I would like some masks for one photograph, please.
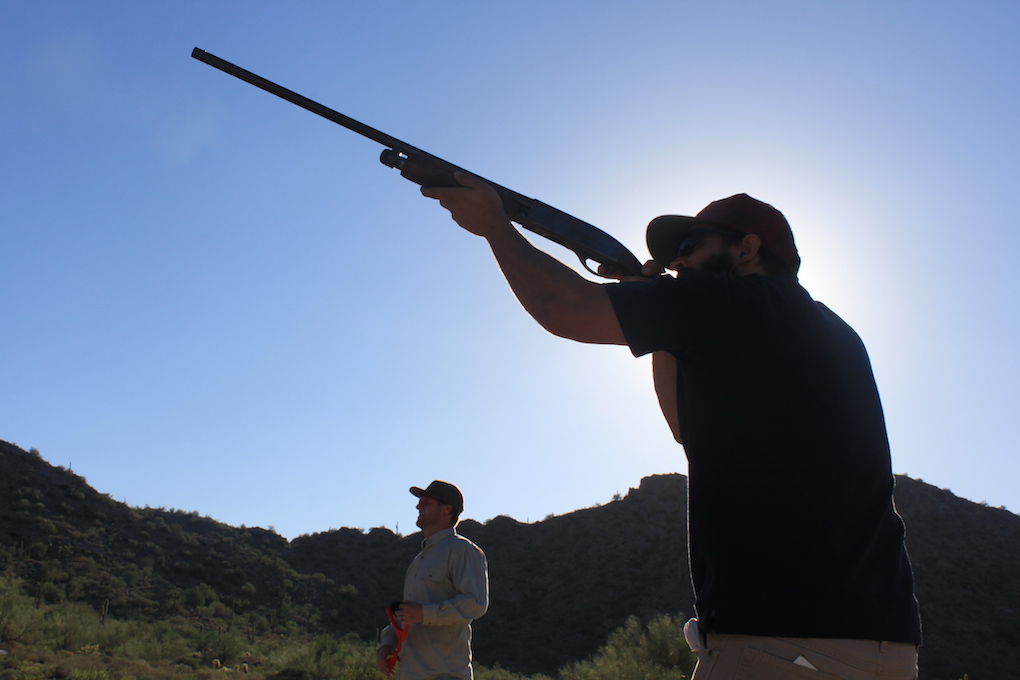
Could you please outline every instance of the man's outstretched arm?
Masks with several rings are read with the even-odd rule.
[[[529,314],[548,331],[556,335],[581,342],[605,344],[627,344],[604,285],[587,280],[569,267],[533,246],[513,225],[504,212],[498,194],[486,182],[465,173],[457,173],[456,178],[462,186],[458,188],[422,188],[422,195],[439,200],[458,224],[472,233],[486,238],[497,261],[513,292]]]

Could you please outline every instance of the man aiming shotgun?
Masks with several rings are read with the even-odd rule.
[[[712,203],[693,217],[666,215],[649,222],[646,237],[651,257],[638,275],[610,285],[589,281],[531,244],[505,217],[496,192],[481,179],[460,173],[458,188],[422,188],[424,196],[439,200],[461,227],[486,239],[514,294],[530,315],[550,333],[580,342],[627,345],[635,355],[652,354],[654,385],[662,411],[675,439],[683,444],[689,461],[688,518],[689,557],[698,614],[684,630],[699,659],[693,680],[713,680],[827,677],[894,680],[916,677],[920,626],[903,526],[893,504],[893,477],[883,413],[866,350],[854,330],[800,286],[797,277],[800,259],[788,222],[776,208],[741,193]]]

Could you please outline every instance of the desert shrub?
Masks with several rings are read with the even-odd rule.
[[[30,559],[41,560],[46,556],[48,549],[47,545],[38,541],[31,544],[28,548],[25,553]]]
[[[8,572],[0,580],[0,640],[20,642],[24,644],[32,644],[41,633],[43,618],[42,612],[36,608],[34,602],[23,590],[21,581]]]
[[[58,603],[66,597],[63,589],[53,582],[48,581],[43,583],[39,587],[38,594],[41,600],[49,604]]]
[[[280,649],[270,663],[275,667],[280,669],[274,676],[279,680],[290,678],[302,678],[306,680],[332,680],[337,677],[347,680],[379,680],[379,673],[375,664],[375,645],[350,636],[338,640],[330,636],[320,636],[309,643]]]
[[[48,609],[43,613],[42,630],[42,638],[51,648],[73,651],[96,644],[101,634],[101,625],[98,613],[85,603],[67,603],[61,606]]]
[[[149,624],[135,621],[126,621],[108,620],[103,629],[99,644],[102,650],[111,652],[118,657],[144,660],[149,663],[154,664],[163,661],[186,656],[193,650],[188,640],[182,632],[177,630],[168,622],[162,621]]]
[[[475,680],[553,680],[546,675],[538,675],[530,676],[514,673],[499,666],[489,667],[474,664],[474,676]]]
[[[661,614],[644,627],[636,617],[630,617],[625,624],[611,635],[604,646],[589,660],[568,664],[559,673],[560,680],[675,680],[679,677],[689,677],[696,662],[696,657],[690,650],[684,639],[682,631],[683,623],[682,618]]]
[[[189,643],[192,648],[201,653],[202,665],[208,667],[212,665],[214,660],[218,660],[222,666],[231,666],[237,663],[245,645],[244,641],[232,632],[207,631],[191,631]]]
[[[200,585],[186,591],[184,595],[184,605],[192,607],[200,607],[210,605],[219,599],[214,589],[206,583],[201,583]]]

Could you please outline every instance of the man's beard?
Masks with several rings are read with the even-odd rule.
[[[735,264],[733,255],[728,250],[708,256],[697,269],[686,267],[677,270],[678,275],[684,275],[704,272],[711,273],[733,273],[735,270]]]

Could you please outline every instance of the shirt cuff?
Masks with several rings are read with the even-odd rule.
[[[423,622],[422,620],[423,625],[437,625],[437,623],[439,612],[439,603],[423,603],[422,606]]]
[[[396,646],[398,640],[395,632],[391,626],[388,626],[381,631],[379,647],[386,645]]]

